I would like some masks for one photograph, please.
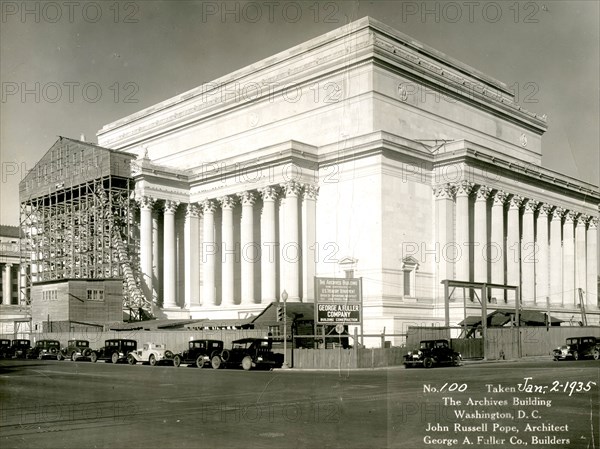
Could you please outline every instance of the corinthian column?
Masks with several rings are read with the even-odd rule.
[[[536,243],[537,253],[535,274],[536,276],[536,303],[544,305],[549,301],[549,255],[548,232],[548,219],[550,214],[551,208],[548,204],[542,204],[539,209],[537,220],[537,234]]]
[[[598,265],[597,259],[598,249],[598,217],[591,217],[588,222],[587,237],[586,269],[587,273],[586,292],[587,293],[586,306],[588,310],[598,310],[598,291],[597,287]]]
[[[184,229],[184,237],[185,241],[184,254],[184,266],[185,274],[184,278],[185,286],[185,304],[186,308],[200,305],[200,291],[199,266],[200,256],[198,252],[199,248],[199,222],[200,210],[197,204],[191,203],[187,205]]]
[[[281,248],[281,262],[283,266],[284,279],[280,289],[287,290],[288,296],[288,301],[300,301],[300,262],[301,250],[299,242],[299,231],[298,200],[301,190],[301,185],[294,181],[291,181],[282,185],[284,190],[285,198],[284,212],[285,216],[285,222],[284,235]]]
[[[302,274],[303,272],[302,281],[303,302],[314,302],[314,278],[316,271],[316,255],[318,254],[316,250],[316,201],[319,189],[318,187],[308,184],[304,186],[302,208]]]
[[[144,196],[139,199],[140,209],[140,264],[142,283],[142,289],[145,296],[148,301],[152,302],[153,298],[152,279],[153,275],[152,240],[152,210],[154,199],[148,196]]]
[[[586,287],[586,223],[588,216],[580,215],[577,220],[577,224],[575,230],[575,269],[576,273],[575,278],[575,285],[576,303],[579,304],[579,288],[584,292],[583,298],[584,304],[586,301],[585,295]]]
[[[175,215],[179,202],[167,200],[164,206],[163,239],[163,308],[173,308],[177,307],[176,289],[176,255],[175,232]]]
[[[563,227],[563,304],[567,307],[575,307],[576,303],[575,280],[575,258],[574,235],[574,226],[577,213],[570,211],[565,215],[565,219]]]
[[[493,199],[491,223],[491,236],[490,249],[491,273],[492,283],[497,284],[505,284],[505,257],[506,253],[504,241],[504,208],[507,198],[507,194],[502,191],[498,191],[493,194]],[[492,296],[496,298],[497,302],[501,302],[505,301],[505,291],[501,289],[492,289]]]
[[[521,259],[520,250],[520,224],[519,219],[520,209],[523,203],[523,197],[514,194],[509,201],[509,206],[507,224],[507,284],[520,287],[521,276],[520,275],[520,263]],[[520,298],[515,298],[517,292],[508,294],[514,297],[516,303]]]
[[[266,187],[260,190],[263,201],[263,206],[261,218],[261,299],[263,303],[269,303],[275,301],[278,296],[276,291],[277,269],[276,221],[275,214],[275,203],[277,199],[277,190],[273,187]]]
[[[525,203],[522,223],[523,229],[521,243],[522,294],[523,304],[535,304],[535,276],[536,262],[538,255],[536,249],[534,229],[534,213],[539,203],[534,200],[530,199]]]
[[[240,231],[241,273],[241,304],[254,304],[255,300],[254,291],[254,270],[255,264],[259,257],[258,252],[259,248],[254,241],[254,206],[256,198],[253,193],[247,191],[237,195],[240,199],[242,206],[241,227]]]
[[[444,296],[444,287],[440,283],[444,280],[454,279],[454,266],[455,254],[447,252],[449,245],[453,240],[453,207],[454,189],[450,184],[434,187],[435,204],[436,208],[436,244],[439,248],[439,255],[436,259],[437,265],[437,277],[436,284],[438,288],[438,303],[444,303],[445,309],[445,317],[446,325],[449,325],[449,305],[448,301]]]
[[[160,215],[163,213],[162,206],[159,202],[156,202],[153,207],[152,212],[152,263],[153,267],[152,272],[152,290],[153,302],[158,304],[161,293],[161,271],[164,261],[161,261],[159,243],[160,245]]]
[[[214,215],[216,208],[215,202],[211,200],[206,200],[202,202],[203,216],[203,234],[202,251],[203,273],[203,305],[217,305],[217,300],[215,286],[215,271],[217,248],[215,240],[215,230]]]
[[[3,274],[4,280],[4,289],[3,293],[4,297],[3,299],[4,304],[9,305],[13,304],[12,303],[12,264],[10,263],[4,263],[4,270]]]
[[[225,196],[219,199],[222,209],[222,245],[221,249],[222,259],[222,306],[230,306],[235,304],[234,291],[235,251],[233,216],[233,211],[235,204],[235,198],[231,196]]]
[[[455,244],[458,248],[458,259],[456,265],[456,280],[470,282],[470,248],[471,244],[469,236],[469,196],[473,188],[473,183],[466,181],[462,181],[456,185],[456,240]],[[462,296],[462,289],[460,292],[458,296]]]
[[[550,250],[550,302],[554,305],[562,305],[562,300],[563,284],[562,279],[563,275],[562,252],[562,217],[565,211],[563,208],[557,207],[553,210],[551,223]]]
[[[491,190],[485,186],[481,186],[477,189],[474,210],[474,258],[473,262],[474,270],[474,282],[488,282],[488,260],[487,223],[487,201],[490,196]]]

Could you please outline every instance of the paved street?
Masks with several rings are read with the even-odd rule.
[[[520,447],[524,445],[507,439],[512,436],[534,447],[558,447],[579,448],[592,447],[590,438],[595,433],[598,446],[600,364],[596,361],[556,362],[545,360],[473,364],[460,367],[409,370],[401,367],[379,370],[331,371],[327,372],[214,370],[209,369],[115,365],[106,363],[2,360],[0,364],[0,444],[1,448],[93,448],[240,447],[357,448]],[[540,392],[488,392],[488,385],[518,388],[529,377],[527,385],[540,385]],[[532,445],[531,435],[566,437],[570,443]],[[506,415],[472,419],[456,417],[455,410],[494,412]],[[543,423],[569,427],[563,430],[526,432],[524,426],[528,422],[538,426]],[[454,423],[474,426],[489,423],[488,428],[454,433]],[[479,401],[509,401],[508,406],[497,402],[465,406],[468,399]],[[513,396],[530,403],[513,406]],[[532,398],[551,400],[551,405],[535,403]],[[507,438],[502,444],[485,438]],[[519,419],[518,409],[529,416]],[[464,440],[465,435],[474,441],[469,445]],[[458,438],[457,442],[441,440],[445,438]],[[504,426],[517,426],[517,431]]]

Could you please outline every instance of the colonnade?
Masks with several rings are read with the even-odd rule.
[[[442,251],[442,260],[438,263],[439,278],[521,286],[521,299],[524,305],[546,305],[573,308],[579,307],[578,288],[583,289],[586,307],[597,308],[597,240],[598,218],[575,210],[570,210],[550,202],[464,181],[435,186],[437,240],[442,249],[452,247],[453,251]],[[491,294],[498,302],[506,300],[504,291],[499,289]]]
[[[172,200],[161,200],[148,196],[140,197],[140,267],[143,291],[148,299],[157,290],[152,281],[159,278],[154,259],[158,253],[159,231],[153,211],[158,200],[162,213],[162,295],[164,308],[204,306],[213,307],[226,307],[273,302],[279,297],[279,289],[286,289],[289,301],[310,301],[314,299],[313,279],[316,262],[313,257],[316,237],[316,202],[318,191],[317,186],[291,181],[254,190],[244,190],[237,193],[185,204]],[[185,207],[183,267],[178,266],[176,250],[176,213],[179,207]],[[180,269],[185,271],[183,301],[178,297],[177,278]],[[259,208],[259,223],[255,218],[255,208]]]

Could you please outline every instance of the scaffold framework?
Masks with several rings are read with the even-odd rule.
[[[136,224],[136,205],[133,199],[133,181],[131,177],[131,165],[132,155],[107,149],[88,143],[61,137],[20,183],[20,224],[23,235],[21,253],[21,263],[25,268],[26,278],[24,287],[26,302],[30,302],[32,285],[37,282],[65,279],[123,279],[124,285],[123,309],[140,318],[152,313],[152,304],[144,297],[139,286],[138,253],[139,244]]]

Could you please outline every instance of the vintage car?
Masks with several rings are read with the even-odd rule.
[[[0,358],[8,358],[10,357],[11,341],[12,340],[6,339],[0,339]]]
[[[98,360],[104,360],[108,362],[116,363],[127,360],[129,353],[137,349],[137,343],[135,340],[125,339],[110,339],[105,341],[105,346],[97,350],[91,350],[90,359],[94,364]]]
[[[36,358],[40,359],[49,358],[57,359],[58,355],[60,352],[60,342],[57,340],[50,340],[44,339],[36,342],[35,346],[29,349],[27,353],[27,358]]]
[[[211,364],[214,369],[233,367],[241,367],[245,370],[249,370],[253,368],[278,368],[282,366],[284,357],[283,354],[272,352],[272,339],[246,338],[237,340],[232,342],[232,348],[229,350],[225,349],[219,354],[214,355],[211,359]]]
[[[553,359],[556,361],[569,359],[578,360],[584,358],[592,358],[596,360],[600,360],[600,339],[592,336],[587,336],[583,337],[571,337],[566,339],[566,344],[554,349],[553,354]]]
[[[8,356],[10,358],[14,357],[19,358],[27,358],[28,353],[31,348],[31,344],[30,340],[26,339],[16,339],[12,340],[12,344],[9,351]]]
[[[70,359],[73,361],[75,361],[80,358],[89,358],[92,352],[91,347],[90,349],[89,341],[85,340],[69,340],[66,347],[62,348],[57,356],[57,360]]]
[[[194,365],[200,368],[211,364],[211,360],[215,355],[219,355],[222,353],[224,346],[223,341],[217,340],[193,340],[189,341],[189,348],[181,353],[174,355],[173,362],[174,366],[178,368],[181,364]]]
[[[436,340],[425,340],[420,342],[420,349],[409,351],[404,358],[404,364],[407,369],[416,366],[422,366],[426,368],[431,368],[435,365],[451,365],[456,366],[460,364],[461,359],[461,355],[450,347],[449,341],[445,339],[440,339]]]
[[[168,350],[164,344],[144,343],[142,348],[129,352],[127,360],[130,365],[133,365],[139,362],[144,363],[149,363],[152,367],[162,362],[167,362],[171,363],[173,360],[173,355],[172,351]]]

